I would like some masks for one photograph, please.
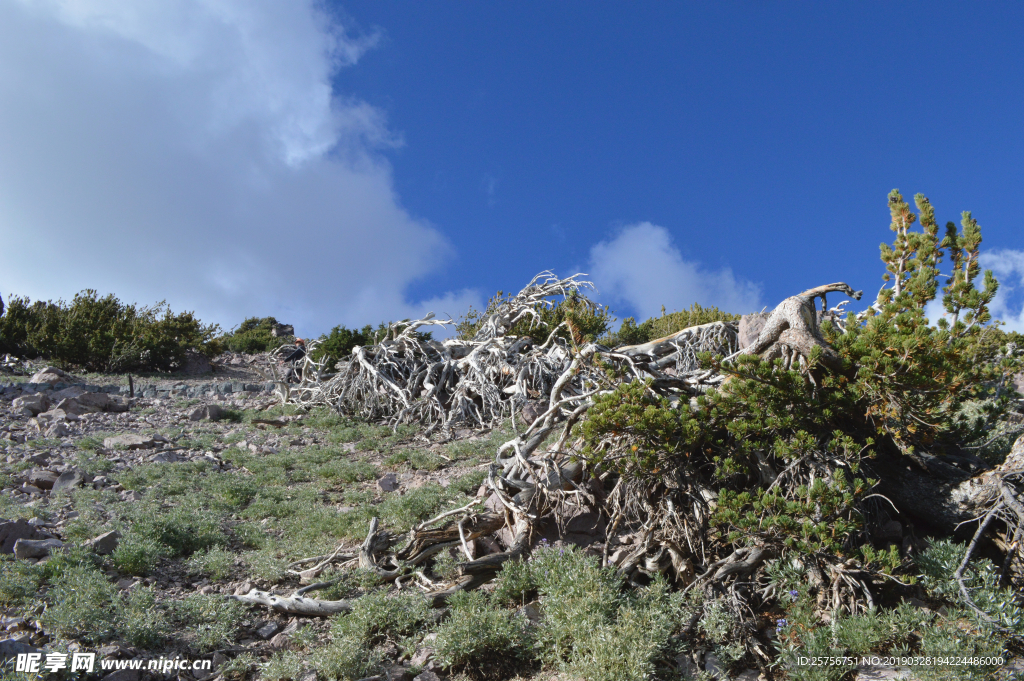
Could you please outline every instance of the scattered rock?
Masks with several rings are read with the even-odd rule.
[[[130,450],[152,448],[160,444],[166,443],[167,439],[161,435],[145,435],[133,433],[127,433],[119,435],[105,438],[103,444],[104,448],[111,449],[122,447]]]
[[[224,417],[226,411],[221,407],[214,404],[197,407],[189,416],[189,420],[193,421],[210,420],[217,421]]]
[[[394,491],[398,490],[399,486],[395,473],[388,473],[377,480],[377,486],[378,490],[384,493],[394,492]]]
[[[10,521],[0,522],[0,553],[7,554],[13,553],[16,542],[22,539],[34,539],[39,538],[40,534],[38,529],[29,523],[26,519],[23,518],[16,521]]]
[[[432,647],[421,647],[416,650],[410,661],[410,665],[414,667],[423,667],[433,656],[436,650]]]
[[[705,655],[704,662],[705,666],[705,670],[712,678],[724,681],[728,678],[727,675],[723,669],[719,660],[715,654],[709,651]]]
[[[63,542],[57,539],[52,538],[38,540],[24,539],[20,539],[14,544],[13,553],[17,559],[41,558],[50,555],[51,551],[63,547]]]
[[[101,681],[139,681],[140,674],[138,670],[127,669],[123,669],[111,673],[103,677]]]
[[[74,470],[64,472],[58,476],[52,486],[52,492],[56,493],[62,490],[76,488],[84,483],[84,476],[80,471]]]
[[[747,669],[739,674],[734,681],[758,681],[762,678],[760,672],[754,669]]]
[[[50,399],[44,394],[37,393],[16,398],[12,403],[12,407],[17,411],[19,411],[24,415],[35,416],[47,410],[50,405]]]
[[[268,622],[257,630],[259,636],[264,639],[268,639],[274,636],[274,635],[279,629],[279,625],[275,622]]]
[[[109,555],[114,552],[119,544],[119,540],[121,536],[118,531],[112,530],[91,539],[86,542],[86,546],[90,548],[98,555]]]
[[[434,672],[430,670],[428,670],[421,673],[414,678],[413,681],[440,681],[440,677]]]
[[[49,490],[53,488],[58,478],[58,474],[49,470],[33,469],[28,473],[27,480],[28,483],[42,490]]]
[[[20,654],[40,653],[40,650],[26,643],[20,641],[9,639],[0,640],[0,660],[7,661],[15,658]]]

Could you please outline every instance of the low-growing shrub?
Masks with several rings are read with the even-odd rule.
[[[460,591],[448,600],[449,618],[437,629],[437,637],[434,643],[437,661],[446,668],[468,674],[471,678],[504,678],[534,659],[533,641],[527,625],[527,619],[492,605],[484,593]]]
[[[234,643],[236,633],[247,613],[245,606],[240,603],[227,600],[222,597],[213,597],[196,593],[176,602],[171,609],[171,614],[178,623],[178,630],[193,651],[200,654],[228,646]]]
[[[165,551],[164,547],[152,538],[140,535],[133,531],[128,531],[110,557],[114,565],[122,573],[139,576],[147,575],[160,558],[164,555]]]
[[[332,624],[332,635],[336,640],[344,638],[359,642],[370,649],[389,641],[400,645],[421,631],[425,623],[431,620],[431,610],[425,598],[418,594],[402,592],[392,594],[381,589],[369,593],[354,601],[352,611],[347,614],[336,617]]]

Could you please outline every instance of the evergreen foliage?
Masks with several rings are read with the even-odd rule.
[[[275,337],[272,332],[279,322],[274,317],[270,316],[264,318],[252,317],[246,319],[231,333],[223,337],[222,341],[225,347],[234,352],[253,354],[269,351],[291,341],[293,337]]]
[[[110,372],[133,370],[171,371],[184,365],[187,352],[192,351],[213,355],[220,351],[220,343],[215,338],[219,327],[203,325],[191,312],[173,314],[165,302],[142,308],[123,303],[111,294],[101,298],[95,290],[85,290],[76,295],[69,305],[62,300],[33,303],[24,297],[12,297],[0,322],[0,351],[30,357],[42,357],[63,367]]]
[[[557,303],[550,305],[539,304],[535,309],[540,319],[523,319],[514,324],[506,335],[532,338],[536,343],[543,343],[560,324],[566,324],[555,333],[560,337],[579,345],[596,340],[607,332],[612,321],[611,312],[607,307],[598,306],[583,296],[575,292]],[[458,322],[456,328],[459,339],[473,339],[486,318],[512,296],[499,291],[489,301],[483,314],[471,308]]]
[[[601,339],[602,343],[611,347],[642,344],[677,332],[690,327],[717,321],[738,321],[742,315],[725,312],[714,306],[704,307],[694,302],[689,309],[667,314],[663,313],[661,317],[652,317],[638,325],[632,316],[624,319],[618,331]]]
[[[581,454],[599,470],[638,485],[699,484],[718,491],[710,526],[715,541],[736,546],[767,545],[777,556],[792,552],[828,555],[839,562],[852,554],[886,572],[899,566],[899,555],[866,549],[858,503],[875,483],[860,470],[865,458],[883,453],[912,455],[921,447],[937,453],[979,440],[985,425],[1009,408],[1009,394],[996,388],[1022,369],[1021,357],[1005,350],[1006,335],[986,323],[997,282],[986,272],[982,290],[975,287],[980,227],[965,213],[960,233],[951,225],[940,243],[930,203],[922,196],[916,197],[922,230],[910,229],[916,218],[896,190],[889,199],[895,243],[881,248],[887,271],[877,301],[860,320],[851,313],[842,324],[823,323],[822,334],[842,358],[843,370],[826,373],[814,351],[807,370],[783,370],[781,360],[771,362],[746,354],[729,363],[704,355],[701,362],[731,376],[720,389],[676,405],[654,397],[643,382],[626,383],[598,399],[579,429],[585,443]],[[938,293],[939,265],[947,252],[955,265],[944,292],[944,307],[954,320],[930,326],[923,309]],[[799,464],[819,471],[810,484],[788,485],[772,484],[777,474]],[[967,401],[984,401],[985,419],[957,417]]]

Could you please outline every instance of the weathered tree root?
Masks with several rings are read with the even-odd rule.
[[[351,611],[352,607],[348,600],[328,601],[305,598],[301,595],[295,594],[286,597],[273,594],[269,592],[253,589],[248,594],[227,596],[228,599],[248,604],[266,606],[277,612],[292,615],[311,617],[326,617]]]

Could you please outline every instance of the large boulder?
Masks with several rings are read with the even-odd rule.
[[[740,349],[748,347],[756,341],[769,316],[769,313],[758,313],[754,314],[748,314],[741,317],[738,327],[738,344]]]
[[[49,408],[50,404],[50,400],[45,394],[38,393],[27,395],[14,399],[11,406],[16,410],[27,416],[36,416]]]
[[[37,468],[29,471],[27,478],[28,483],[42,490],[48,490],[52,489],[59,476],[56,472]]]
[[[189,418],[192,421],[210,420],[215,421],[223,418],[226,412],[222,407],[214,404],[198,406],[190,415]]]
[[[15,521],[0,521],[0,553],[5,554],[9,554],[13,553],[14,546],[20,539],[36,539],[41,537],[38,528],[32,525],[26,519],[22,518]]]
[[[34,374],[29,381],[36,384],[52,384],[62,382],[67,378],[67,374],[61,370],[55,367],[47,367]]]
[[[25,539],[20,539],[14,544],[13,553],[17,559],[23,559],[42,558],[50,555],[52,551],[63,547],[63,542],[56,538],[38,539],[37,540]]]

